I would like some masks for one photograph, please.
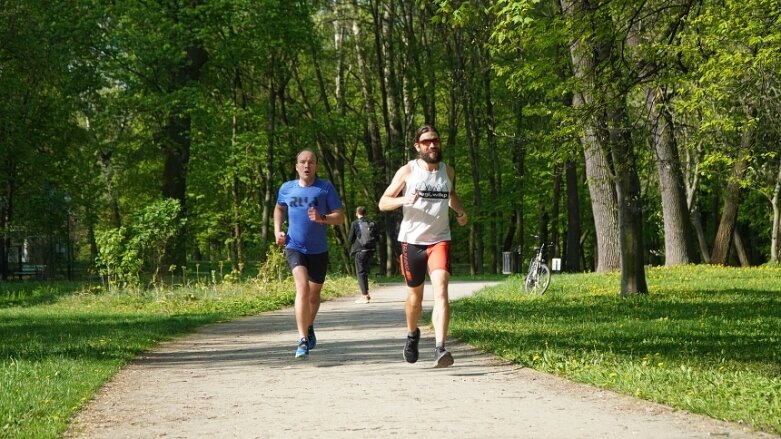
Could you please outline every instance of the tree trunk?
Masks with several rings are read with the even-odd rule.
[[[561,196],[562,182],[563,166],[557,165],[554,170],[551,209],[551,237],[550,242],[552,245],[547,255],[547,262],[550,268],[551,258],[560,256],[560,246],[559,223]]]
[[[493,100],[491,91],[492,81],[492,77],[490,73],[490,59],[487,59],[489,55],[484,51],[483,65],[485,70],[482,76],[483,90],[486,112],[486,135],[489,161],[488,180],[488,190],[490,198],[494,200],[500,199],[501,189],[501,173],[499,169],[499,160],[497,156],[498,148],[496,138],[496,124]],[[497,273],[499,266],[501,262],[499,258],[499,242],[497,238],[500,234],[499,215],[492,215],[488,221],[489,235],[491,238],[488,242],[489,265],[489,273]],[[476,220],[478,211],[474,211]]]
[[[649,293],[645,277],[644,264],[643,221],[640,182],[637,172],[637,163],[633,147],[628,120],[624,107],[614,109],[612,120],[611,141],[611,150],[616,169],[616,187],[619,210],[619,226],[621,241],[621,296]]]
[[[723,194],[723,201],[724,205],[713,247],[713,251],[711,263],[725,265],[728,257],[736,221],[740,198],[740,182],[747,167],[747,161],[746,152],[753,141],[754,129],[749,127],[744,132],[741,139],[741,145],[736,162],[734,166],[733,173],[728,182]]]
[[[516,180],[518,187],[518,197],[513,203],[513,217],[516,221],[510,226],[514,228],[514,234],[517,238],[515,247],[508,245],[505,250],[514,251],[522,251],[524,244],[525,225],[524,220],[525,177],[525,146],[522,134],[524,129],[523,102],[521,99],[516,99],[513,104],[513,108],[515,119],[514,127],[517,134],[512,140],[513,147],[512,154],[514,164],[516,172]]]
[[[190,133],[191,127],[191,118],[185,108],[176,108],[168,117],[166,125],[162,133],[162,147],[164,159],[162,194],[164,198],[170,198],[180,201],[182,216],[187,217],[186,191],[187,185],[187,169],[190,155],[191,139]],[[173,75],[172,82],[174,88],[173,92],[199,80],[202,68],[208,57],[207,53],[201,45],[197,44],[186,48],[186,60]],[[167,246],[164,260],[167,265],[174,264],[182,266],[186,263],[186,240],[184,228],[178,234],[171,239],[171,244]]]
[[[233,204],[233,218],[234,260],[237,267],[244,267],[245,265],[244,255],[243,234],[241,219],[241,202],[240,181],[238,175],[234,175],[231,193],[231,200]]]
[[[538,246],[544,244],[547,246],[550,242],[549,237],[550,215],[544,205],[541,205],[539,209],[540,214],[538,223],[537,234],[538,238],[536,244]]]
[[[733,232],[733,245],[741,267],[750,267],[750,259],[747,253],[741,237],[739,232],[736,227]]]
[[[356,59],[358,65],[360,86],[363,99],[363,113],[365,117],[365,143],[368,161],[372,164],[372,168],[375,173],[372,177],[375,195],[379,196],[383,193],[387,182],[391,180],[395,169],[391,169],[392,163],[386,163],[383,152],[370,71],[368,67],[365,54],[361,45],[363,38],[363,33],[356,13],[352,23],[352,31],[355,43]],[[395,254],[396,230],[400,220],[399,214],[385,215],[385,247],[384,251],[388,256],[384,266],[380,267],[380,273],[395,273],[397,262],[394,257],[389,256]],[[353,0],[353,8],[357,13],[358,7],[357,1]],[[379,250],[381,255],[383,250]]]
[[[685,154],[685,166],[681,166],[683,171],[684,169],[686,178],[684,180],[686,191],[686,201],[688,210],[697,239],[700,251],[701,262],[706,263],[710,263],[710,252],[708,246],[708,241],[705,236],[701,215],[696,199],[697,190],[697,186],[699,179],[699,164],[702,153],[702,147],[700,143],[694,151],[686,149]]]
[[[382,62],[380,76],[382,80],[382,86],[384,101],[383,112],[387,132],[385,152],[372,167],[380,171],[372,176],[375,178],[375,199],[379,199],[382,195],[389,179],[385,179],[386,172],[382,172],[382,164],[392,166],[387,173],[394,172],[401,165],[400,152],[405,150],[405,138],[402,123],[401,110],[404,105],[402,95],[402,88],[399,83],[398,74],[400,70],[404,74],[403,68],[397,68],[398,58],[396,51],[393,23],[397,21],[394,9],[393,3],[384,5],[384,12],[381,20],[382,56],[378,58]],[[383,159],[390,156],[398,158],[392,161]]]
[[[591,199],[597,246],[597,251],[596,272],[609,272],[616,271],[621,269],[617,197],[613,183],[613,177],[610,172],[608,161],[604,151],[598,143],[590,128],[586,128],[586,134],[583,139],[588,186]],[[573,101],[577,105],[577,98]]]
[[[481,174],[480,145],[480,130],[478,126],[479,118],[475,113],[473,97],[467,96],[465,103],[465,124],[466,140],[468,151],[468,155],[471,165],[471,174],[473,186],[473,211],[477,212],[481,211],[482,205],[482,193],[480,187]],[[470,245],[469,252],[470,268],[471,274],[483,274],[483,244],[482,235],[483,225],[479,222],[473,220],[470,224]]]
[[[692,219],[693,226],[695,230],[699,245],[702,259],[702,262],[709,264],[711,260],[711,257],[701,218],[699,210],[696,205],[694,205],[690,215]]]
[[[581,263],[581,251],[580,238],[581,234],[580,215],[580,204],[579,185],[576,164],[574,161],[567,161],[565,167],[566,171],[567,209],[566,253],[564,269],[569,272],[578,272],[582,270]]]
[[[179,201],[182,208],[183,215],[186,215],[186,189],[187,165],[189,159],[191,142],[189,136],[191,121],[189,116],[177,114],[169,117],[163,140],[164,165],[162,194],[164,198],[170,198]],[[166,251],[165,264],[182,266],[186,263],[185,242],[184,232],[180,232],[177,236],[173,237]]]
[[[8,254],[12,243],[9,225],[11,224],[13,212],[13,204],[15,193],[15,171],[16,167],[11,158],[5,166],[8,171],[3,189],[2,197],[0,197],[0,232],[2,232],[0,239],[0,279],[7,280],[10,273],[10,268],[8,264]]]
[[[664,91],[658,89],[646,89],[646,107],[650,120],[652,141],[654,148],[662,202],[662,208],[664,227],[665,266],[671,266],[690,263],[692,254],[691,223],[686,200],[686,192],[680,160],[675,140],[672,118],[665,106],[666,102]]]
[[[581,141],[584,149],[586,175],[591,199],[597,246],[596,272],[607,272],[619,270],[621,265],[618,218],[618,208],[616,195],[605,145],[601,145],[596,135],[597,128],[601,123],[592,115],[591,119],[585,122],[585,127]],[[595,61],[592,54],[596,49],[579,38],[574,38],[570,45],[570,53],[573,75],[583,86],[580,92],[573,95],[573,109],[585,109],[593,104],[589,89],[594,83],[590,78],[593,73]],[[581,0],[560,0],[561,8],[567,18],[577,20],[576,15],[586,12],[593,13],[593,6]]]
[[[232,237],[233,241],[231,258],[234,263],[234,267],[240,267],[239,270],[244,268],[243,242],[241,216],[241,207],[242,203],[241,196],[241,182],[236,170],[233,170],[230,188],[230,197],[232,205],[233,236]],[[231,119],[231,133],[230,146],[233,154],[237,154],[237,144],[236,139],[238,132],[238,122],[237,117],[235,113]],[[234,106],[240,106],[240,102],[234,101]],[[234,96],[239,94],[234,90]]]
[[[87,239],[90,251],[90,269],[94,266],[93,264],[98,254],[98,248],[96,240],[95,229],[96,222],[97,220],[94,207],[90,205],[85,207],[85,223],[87,234]]]
[[[410,81],[405,84],[405,93],[412,93],[414,85],[417,92],[415,98],[419,101],[423,119],[426,123],[436,124],[436,69],[427,68],[433,61],[431,44],[427,44],[426,38],[429,33],[430,17],[428,13],[428,8],[423,9],[419,8],[415,1],[405,0],[400,2],[403,19],[402,23],[403,29],[401,37],[406,48],[405,53],[408,65],[405,74],[405,80]],[[412,124],[414,113],[406,110],[408,134],[412,134],[415,128]],[[409,99],[405,99],[405,104],[409,105],[408,110],[413,104],[411,95]],[[409,136],[404,138],[409,140]]]
[[[779,249],[779,240],[781,240],[781,163],[780,163],[771,201],[773,212],[772,223],[770,263],[779,263],[781,260],[781,253]]]
[[[277,189],[274,185],[274,163],[276,158],[277,140],[276,128],[277,124],[277,106],[278,92],[273,76],[268,78],[269,85],[268,90],[268,104],[265,129],[268,143],[265,162],[258,164],[262,183],[260,188],[261,192],[257,197],[260,205],[262,230],[261,233],[261,238],[264,248],[274,239],[269,236],[269,231],[272,227],[273,215],[273,211],[275,203],[274,195]]]
[[[119,208],[118,197],[114,188],[114,169],[112,159],[112,152],[100,150],[98,152],[99,162],[105,186],[111,213],[111,225],[115,228],[119,228],[121,225],[121,218]]]

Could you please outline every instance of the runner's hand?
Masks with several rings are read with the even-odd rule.
[[[460,216],[457,215],[456,218],[457,221],[460,226],[463,226],[467,224],[468,220],[468,216],[466,212],[464,211],[462,215]]]
[[[404,201],[403,204],[406,205],[413,205],[418,198],[418,191],[412,191],[404,197]]]
[[[324,214],[320,214],[314,207],[310,207],[307,212],[310,220],[320,224],[325,224],[328,222],[327,221]]]

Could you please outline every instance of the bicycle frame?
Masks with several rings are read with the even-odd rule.
[[[543,254],[545,246],[543,242],[537,250],[535,256],[531,259],[527,276],[524,283],[526,293],[543,295],[550,285],[550,271],[543,258]]]

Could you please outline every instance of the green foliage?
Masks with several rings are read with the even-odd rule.
[[[137,275],[141,265],[138,263],[133,264],[131,259],[131,266],[126,266],[126,259],[125,255],[131,253],[125,248],[124,241],[124,237],[126,233],[124,228],[112,229],[97,233],[96,240],[98,247],[98,255],[96,259],[96,264],[100,275],[106,276],[110,286],[119,284],[122,285],[129,283],[128,276]]]
[[[140,281],[140,273],[146,262],[152,265],[156,274],[160,272],[162,260],[166,247],[172,239],[185,224],[185,220],[181,218],[181,210],[178,200],[164,199],[153,203],[142,209],[133,216],[128,226],[99,232],[96,237],[99,252],[96,261],[100,274],[106,277],[109,286],[114,287],[119,286],[138,285]]]
[[[290,274],[284,249],[276,244],[269,245],[265,260],[260,265],[257,277],[257,281],[264,283],[275,283],[283,281]]]
[[[769,156],[779,145],[779,39],[778,0],[758,0],[691,3],[625,1],[592,3],[594,10],[542,0],[349,2],[294,2],[234,0],[161,3],[152,9],[143,1],[101,2],[78,0],[69,3],[34,0],[4,2],[0,31],[6,37],[0,49],[0,145],[0,187],[13,189],[0,197],[2,236],[44,236],[57,243],[74,238],[81,263],[93,258],[96,231],[125,224],[119,235],[144,235],[144,230],[131,230],[128,218],[158,197],[165,170],[164,154],[172,121],[187,121],[181,135],[190,149],[179,151],[186,173],[187,221],[182,245],[210,261],[229,260],[235,266],[265,257],[275,193],[282,180],[292,177],[291,154],[307,146],[322,155],[321,177],[335,180],[348,212],[357,204],[374,205],[399,163],[412,156],[410,134],[428,116],[452,141],[444,151],[447,162],[458,166],[459,191],[470,210],[471,227],[453,230],[455,240],[485,245],[484,259],[496,255],[491,245],[545,225],[556,167],[571,159],[578,164],[582,211],[590,209],[581,142],[587,135],[606,136],[591,127],[592,118],[603,115],[612,99],[625,99],[644,192],[658,192],[643,89],[661,86],[669,91],[676,143],[687,165],[703,220],[718,218],[718,191],[725,183],[743,132],[756,131],[742,188],[773,193],[778,159]],[[155,251],[127,238],[100,237],[101,247],[116,247],[117,257],[100,256],[122,273],[111,282],[138,283],[139,268],[156,270]],[[750,242],[768,251],[770,207],[753,201],[739,215],[756,235]],[[573,75],[573,47],[599,41],[590,53],[602,61],[589,75]],[[189,49],[201,46],[209,58],[196,77],[187,75]],[[647,218],[663,219],[658,195],[642,194]],[[593,222],[583,213],[584,255],[594,254]],[[367,138],[370,116],[376,117],[380,149],[372,150]],[[333,253],[344,252],[344,226],[331,235]],[[357,39],[346,24],[354,16],[365,32]],[[574,109],[573,98],[591,96],[594,104]],[[364,71],[357,64],[358,49],[367,54]],[[476,258],[465,250],[456,255],[460,262]],[[334,265],[347,266],[346,258],[334,257]],[[564,230],[564,208],[555,220]],[[368,115],[368,102],[373,102],[376,114]],[[72,203],[62,203],[64,193],[71,194]],[[665,240],[651,233],[656,247]],[[715,224],[705,224],[707,240]],[[478,146],[469,158],[467,144]],[[399,221],[396,214],[384,216],[390,222]]]

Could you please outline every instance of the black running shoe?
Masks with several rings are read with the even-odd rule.
[[[310,351],[316,347],[317,339],[313,328],[313,324],[308,327],[307,342],[307,346]]]
[[[405,360],[409,363],[413,363],[417,362],[419,355],[419,351],[418,346],[420,339],[420,332],[419,328],[417,328],[412,336],[408,335],[405,346],[403,352],[403,356]]]
[[[451,366],[454,362],[454,360],[451,353],[444,348],[440,349],[435,348],[435,357],[434,368],[445,368]]]

